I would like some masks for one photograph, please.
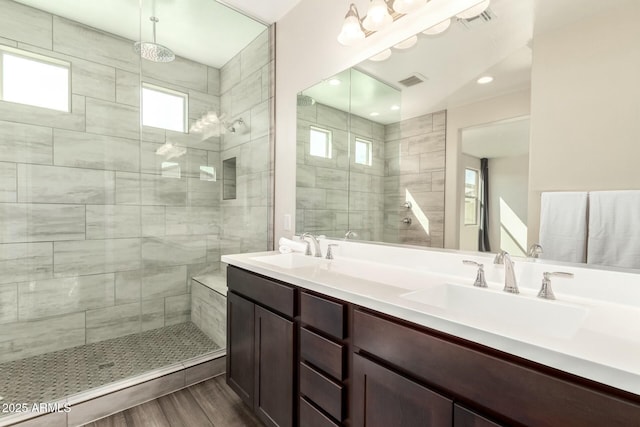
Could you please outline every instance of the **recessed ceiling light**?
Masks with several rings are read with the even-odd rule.
[[[415,45],[418,39],[416,35],[415,35],[393,46],[394,48],[402,50],[407,49]]]
[[[341,84],[341,82],[340,80],[336,78],[333,78],[329,80],[328,83],[333,86],[337,86]]]
[[[392,111],[396,111],[400,109],[400,106],[396,105],[392,105],[391,108]]]
[[[371,111],[370,116],[375,117],[375,116],[379,116],[379,113],[377,112],[372,112]]]
[[[495,79],[491,76],[481,76],[477,81],[478,84],[486,84],[490,83]]]
[[[392,53],[390,49],[387,49],[369,58],[369,60],[378,62],[379,61],[383,61],[387,59],[391,56]]]

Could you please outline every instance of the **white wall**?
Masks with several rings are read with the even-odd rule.
[[[524,256],[528,247],[527,240],[527,215],[529,158],[528,154],[514,157],[490,158],[488,166],[490,187],[489,192],[489,218],[490,244],[492,252],[496,252],[501,249],[506,251],[515,256]]]
[[[462,169],[461,156],[461,141],[462,129],[501,120],[529,115],[530,109],[530,90],[523,90],[467,105],[449,109],[447,113],[446,166],[445,199],[445,248],[457,249],[460,241],[460,225],[456,218],[460,218],[461,202],[459,195],[464,189],[464,182],[460,179],[461,175],[458,171]]]
[[[275,198],[275,221],[274,228],[276,241],[282,236],[290,236],[293,231],[284,231],[284,214],[295,216],[296,160],[296,94],[321,80],[358,63],[374,54],[442,21],[458,12],[477,4],[479,0],[461,0],[454,2],[447,0],[432,0],[420,10],[397,21],[387,30],[372,35],[356,47],[344,47],[337,42],[336,38],[341,28],[349,3],[342,0],[303,0],[276,24],[276,109]],[[366,13],[368,0],[354,0],[362,14]]]
[[[640,189],[640,176],[638,169],[640,150],[640,1],[618,1],[598,15],[535,37],[533,49],[531,115],[531,134],[529,208],[529,241],[538,241],[539,228],[540,195],[542,191]],[[627,6],[615,8],[615,4]]]
[[[460,200],[460,204],[461,208],[459,213],[459,217],[458,221],[460,229],[459,244],[459,249],[463,250],[474,251],[478,251],[478,240],[479,224],[473,225],[464,225],[464,179],[465,169],[468,168],[480,170],[480,159],[476,157],[463,153],[461,153],[461,166],[457,175],[463,186],[462,191],[459,192],[458,196]]]

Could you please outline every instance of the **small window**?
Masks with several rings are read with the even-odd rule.
[[[25,51],[2,46],[0,50],[0,96],[1,100],[66,112],[70,112],[70,63]]]
[[[364,139],[356,138],[355,141],[355,163],[370,166],[372,165],[372,142]]]
[[[159,128],[173,131],[186,133],[186,129],[188,105],[188,94],[157,86],[146,83],[142,83],[142,125]]]
[[[465,190],[464,223],[466,225],[477,225],[478,221],[478,198],[479,176],[479,171],[472,169],[465,169]]]
[[[332,135],[331,131],[324,129],[311,126],[310,129],[310,154],[314,156],[326,158],[331,158],[331,154],[332,150],[331,145],[331,139]]]

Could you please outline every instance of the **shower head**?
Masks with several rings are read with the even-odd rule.
[[[168,48],[160,44],[156,43],[156,24],[160,20],[154,16],[149,18],[153,24],[153,42],[146,42],[142,41],[134,43],[134,51],[144,59],[154,62],[172,62],[175,58],[175,54]]]
[[[315,99],[307,95],[298,94],[297,99],[297,105],[300,106],[311,106],[315,104],[316,103]]]

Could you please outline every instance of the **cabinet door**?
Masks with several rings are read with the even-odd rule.
[[[247,300],[229,291],[227,299],[227,383],[241,398],[251,408],[254,404],[254,370],[255,358],[254,335],[254,304]]]
[[[352,414],[354,427],[406,427],[427,426],[440,427],[452,425],[453,402],[438,394],[400,375],[354,353],[353,358],[353,410]]]
[[[255,343],[256,347],[255,384],[256,393],[255,409],[260,419],[268,426],[291,427],[293,423],[293,406],[294,362],[293,358],[294,336],[294,326],[292,322],[256,305],[255,310]]]
[[[500,425],[493,422],[485,418],[470,410],[456,404],[454,407],[454,427],[500,427]]]

